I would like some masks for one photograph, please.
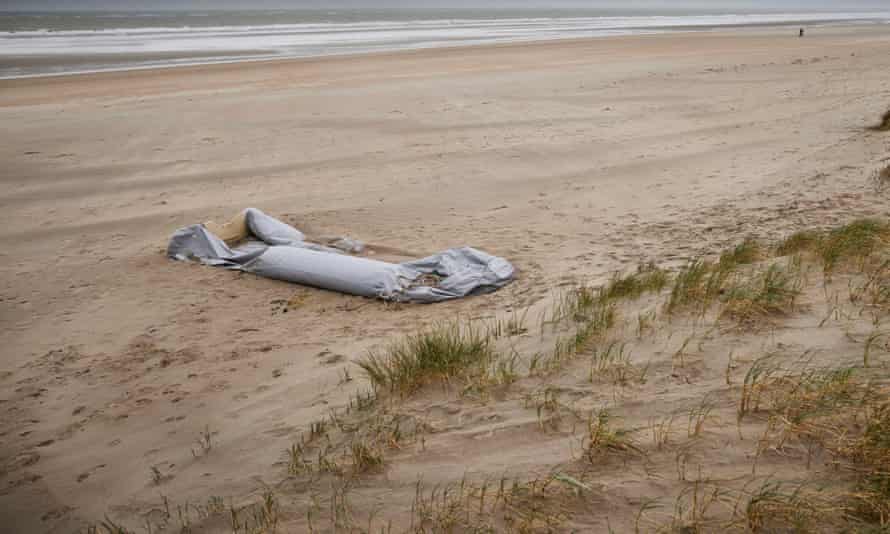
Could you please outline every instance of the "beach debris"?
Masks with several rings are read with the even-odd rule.
[[[204,264],[252,273],[261,276],[348,294],[399,302],[432,303],[495,291],[511,282],[515,273],[514,267],[506,260],[469,247],[452,248],[426,258],[400,263],[392,263],[351,255],[364,250],[364,243],[347,238],[327,240],[333,247],[308,242],[299,230],[254,208],[249,208],[224,225],[209,223],[192,225],[176,231],[170,240],[167,250],[168,257],[182,261],[197,261]]]

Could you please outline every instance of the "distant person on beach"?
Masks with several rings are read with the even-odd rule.
[[[804,28],[800,28],[799,33],[799,37],[802,38],[804,37]]]

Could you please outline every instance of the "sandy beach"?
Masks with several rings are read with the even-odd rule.
[[[371,386],[355,362],[397,338],[445,320],[490,321],[527,313],[528,329],[511,344],[524,361],[553,343],[538,333],[537,318],[553,306],[556,292],[574,283],[600,284],[649,261],[669,270],[752,237],[773,243],[800,229],[833,227],[857,218],[890,216],[887,192],[876,192],[871,177],[890,160],[890,134],[867,131],[890,105],[890,31],[880,26],[813,29],[804,40],[781,28],[623,37],[230,64],[0,81],[0,252],[0,530],[7,532],[73,532],[108,517],[142,533],[148,524],[180,528],[165,506],[185,506],[194,532],[232,532],[230,518],[208,502],[243,507],[274,491],[279,532],[334,531],[409,527],[418,479],[429,488],[475,479],[547,477],[558,465],[587,489],[562,483],[559,530],[633,532],[644,503],[659,499],[668,515],[687,481],[677,475],[680,445],[664,451],[650,435],[652,422],[708,396],[716,404],[703,436],[687,449],[688,470],[743,486],[760,430],[736,423],[735,390],[757,353],[778,345],[799,355],[813,342],[824,362],[860,361],[867,320],[854,317],[817,329],[826,309],[815,302],[769,332],[734,332],[714,342],[715,330],[684,321],[648,338],[624,326],[635,364],[651,363],[648,379],[622,389],[588,380],[589,362],[547,379],[530,376],[490,395],[465,395],[460,384],[428,387],[408,398],[381,400],[381,416],[410,418],[414,440],[387,449],[384,469],[349,481],[349,518],[330,519],[338,494],[326,476],[289,476],[287,451],[309,435],[312,423],[341,412]],[[163,255],[170,233],[187,224],[226,219],[251,206],[288,221],[311,237],[346,235],[367,242],[394,257],[419,257],[453,246],[469,245],[509,259],[521,273],[513,285],[489,295],[429,306],[393,305],[170,260]],[[565,466],[585,447],[572,424],[544,431],[533,399],[551,385],[575,412],[609,406],[627,428],[640,429],[636,447],[647,449],[647,461],[611,459],[579,474]],[[766,457],[758,476],[794,477],[805,470],[799,453]],[[672,358],[685,352],[699,364],[678,372]],[[875,348],[876,364],[886,379],[889,357]],[[636,325],[638,309],[621,314]],[[817,283],[803,300],[823,294]]]

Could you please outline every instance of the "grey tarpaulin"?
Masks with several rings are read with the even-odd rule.
[[[248,208],[242,215],[247,239],[233,248],[202,224],[192,225],[176,231],[169,242],[167,253],[170,258],[184,261],[195,260],[205,264],[239,270],[270,278],[362,296],[391,300],[430,303],[490,292],[509,284],[514,275],[514,268],[508,261],[469,247],[453,248],[423,259],[397,264],[344,254],[340,250],[305,242],[303,234],[293,227],[254,208]],[[362,244],[344,238],[333,245],[351,252],[362,250]],[[424,275],[435,275],[436,284],[426,285],[430,278]]]

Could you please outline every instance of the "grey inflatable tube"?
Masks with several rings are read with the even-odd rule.
[[[265,277],[359,296],[406,302],[432,303],[495,291],[511,282],[515,274],[513,266],[506,260],[469,247],[453,248],[423,259],[397,264],[344,254],[339,250],[306,242],[301,232],[283,222],[269,216],[253,207],[244,211],[245,223],[250,235],[242,245],[232,248],[202,225],[192,225],[176,231],[168,244],[167,255],[176,260],[191,261],[253,273]],[[435,285],[428,285],[430,278],[436,279]],[[358,249],[352,240],[343,240]]]

